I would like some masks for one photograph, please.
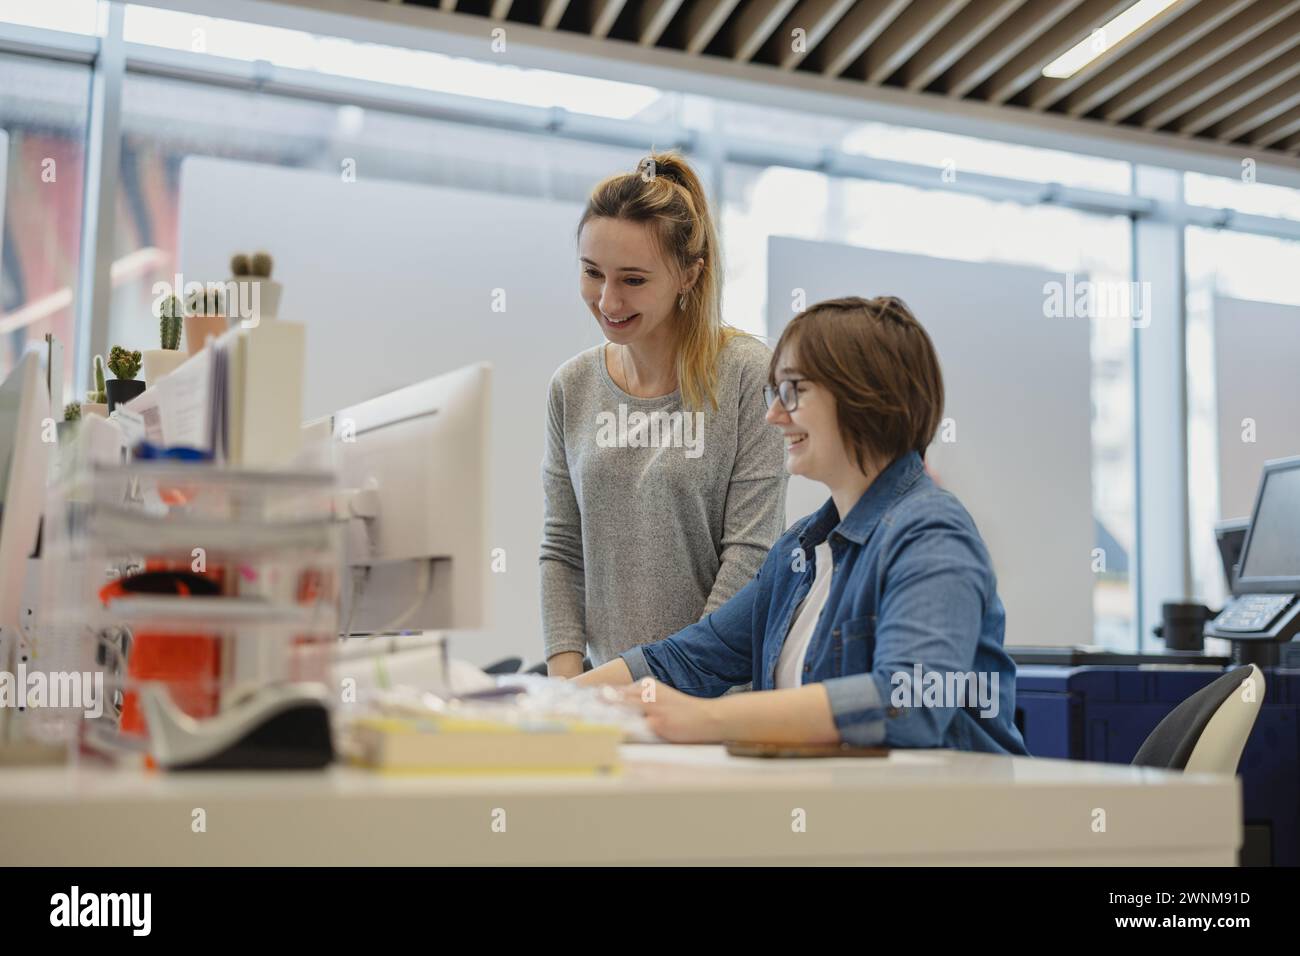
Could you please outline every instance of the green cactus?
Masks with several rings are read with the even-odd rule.
[[[72,402],[65,405],[64,412],[64,421],[78,421],[81,417],[81,405],[77,402]]]
[[[179,350],[183,319],[183,306],[178,296],[172,295],[163,300],[158,309],[158,316],[160,323],[160,332],[161,348],[165,350]]]
[[[94,359],[94,367],[95,389],[87,392],[86,402],[93,404],[107,404],[106,379],[104,361],[102,355],[96,355]]]
[[[134,380],[140,369],[142,357],[140,351],[129,351],[119,346],[113,346],[111,350],[108,365],[110,369],[119,380]]]
[[[251,269],[252,275],[256,277],[269,279],[272,273],[273,263],[272,255],[264,251],[258,251],[253,254],[251,261]]]
[[[242,253],[236,253],[231,260],[231,271],[233,276],[238,277],[245,277],[251,274],[250,262],[248,256]]]

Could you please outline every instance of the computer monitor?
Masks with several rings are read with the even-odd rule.
[[[473,629],[485,625],[488,572],[487,507],[491,365],[482,362],[337,411],[331,425],[341,484],[347,491],[351,512],[347,551],[354,586],[344,589],[344,624],[348,633],[402,630]]]
[[[1234,588],[1239,566],[1242,549],[1250,523],[1248,516],[1220,521],[1214,527],[1217,545],[1226,582],[1230,591]]]
[[[38,354],[28,352],[0,386],[0,670],[15,671],[14,652],[21,638],[22,601],[27,575],[27,562],[36,547],[52,443],[44,440],[50,429],[49,400]],[[0,708],[0,736],[6,729],[4,721],[9,708]]]
[[[1250,524],[1242,550],[1237,581],[1234,590],[1240,593],[1292,593],[1300,591],[1300,456],[1270,461],[1265,464]]]

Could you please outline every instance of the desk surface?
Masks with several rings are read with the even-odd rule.
[[[0,864],[130,865],[765,863],[1192,865],[1233,865],[1241,833],[1240,791],[1236,778],[1179,774],[1123,766],[932,751],[896,752],[882,759],[769,760],[731,757],[717,746],[625,745],[623,771],[609,776],[384,776],[342,766],[318,773],[131,773],[83,767],[8,769],[0,773]],[[200,809],[206,830],[195,832]]]

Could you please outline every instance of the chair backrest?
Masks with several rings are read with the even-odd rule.
[[[1265,685],[1263,672],[1253,664],[1227,672],[1182,702],[1158,724],[1141,746],[1132,761],[1132,765],[1199,772],[1234,774],[1263,700]]]

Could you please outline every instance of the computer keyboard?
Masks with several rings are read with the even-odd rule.
[[[1287,609],[1296,598],[1296,594],[1244,594],[1233,598],[1214,620],[1214,625],[1217,630],[1241,632],[1253,632],[1266,631],[1283,611]]]

